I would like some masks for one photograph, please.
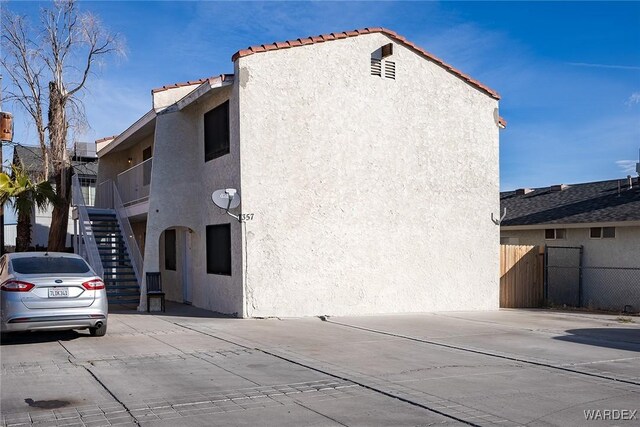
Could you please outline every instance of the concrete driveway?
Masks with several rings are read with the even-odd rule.
[[[81,332],[19,334],[1,345],[1,399],[2,425],[99,425],[208,426],[221,425],[274,426],[336,426],[520,425],[543,426],[640,425],[640,390],[640,318],[631,323],[617,316],[520,310],[361,317],[247,320],[212,317],[212,313],[180,305],[169,305],[167,314],[151,315],[122,311],[110,315],[108,335],[98,339]]]

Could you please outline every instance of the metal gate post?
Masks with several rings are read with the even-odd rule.
[[[582,266],[583,262],[583,245],[580,245],[579,254],[579,263],[578,267],[579,271],[578,295],[578,300],[579,308],[583,306],[582,302],[583,286],[583,270]]]
[[[544,305],[547,306],[548,304],[548,247],[545,243],[544,250],[544,270],[543,291]]]

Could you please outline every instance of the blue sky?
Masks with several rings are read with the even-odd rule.
[[[250,45],[371,26],[382,26],[392,29],[499,92],[501,115],[508,120],[508,128],[500,134],[501,190],[619,178],[635,172],[640,144],[640,3],[632,2],[347,2],[85,2],[80,7],[98,15],[106,26],[126,39],[126,57],[104,61],[90,82],[84,100],[91,129],[79,136],[80,140],[92,140],[121,132],[151,107],[150,89],[165,84],[232,72],[231,54]],[[10,2],[9,7],[15,12],[36,16],[43,2]],[[16,141],[31,141],[35,136],[16,113]]]

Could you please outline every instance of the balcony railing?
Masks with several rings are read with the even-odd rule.
[[[117,187],[124,206],[130,206],[134,204],[143,202],[148,200],[150,187],[152,166],[152,157],[135,166],[121,173],[117,177]]]

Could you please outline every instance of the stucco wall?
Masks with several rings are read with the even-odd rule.
[[[249,56],[236,60],[236,81],[239,85],[243,213],[255,213],[255,219],[247,223],[246,316],[294,316],[493,309],[498,309],[499,231],[489,216],[499,210],[497,101],[395,42],[396,81],[369,75],[371,54],[392,40],[381,34],[374,34]]]
[[[159,113],[156,119],[155,143],[145,252],[145,271],[160,271],[160,262],[164,262],[160,252],[160,235],[166,229],[172,227],[186,227],[191,230],[190,273],[193,305],[222,313],[243,315],[241,240],[240,225],[212,203],[210,196],[213,191],[220,188],[239,187],[239,152],[236,98],[230,96],[234,88],[227,86],[215,90],[209,95],[181,111]],[[230,114],[231,118],[230,133],[230,154],[204,163],[204,114],[230,98]],[[232,243],[232,276],[206,274],[206,225],[231,223]],[[179,274],[175,273],[175,277],[163,276],[165,289],[171,298],[182,299],[181,283],[178,278]]]
[[[584,246],[583,265],[589,267],[630,267],[635,268],[640,267],[640,258],[638,254],[640,250],[640,227],[616,227],[616,237],[612,239],[590,239],[590,228],[566,228],[566,239],[552,240],[545,239],[545,229],[531,230],[501,230],[501,237],[511,237],[517,239],[517,244],[528,245],[573,246]],[[549,227],[553,228],[563,228],[561,227]]]

